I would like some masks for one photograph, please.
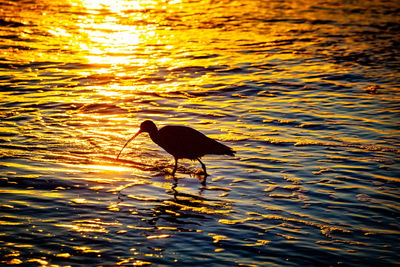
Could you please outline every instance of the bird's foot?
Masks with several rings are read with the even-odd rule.
[[[207,184],[206,183],[207,178],[209,175],[208,173],[203,171],[204,170],[199,170],[195,173],[193,173],[196,178],[200,180],[200,181],[203,186]]]
[[[206,184],[207,176],[202,176],[204,177],[200,178],[201,183],[204,187]]]
[[[206,177],[210,175],[206,172],[203,171],[205,170],[198,170],[191,173],[195,174],[193,175],[200,177],[198,176],[202,176]]]

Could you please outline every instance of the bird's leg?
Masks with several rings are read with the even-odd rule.
[[[201,158],[197,158],[197,159],[200,163],[203,169],[204,173],[204,178],[202,182],[204,185],[206,181],[206,177],[209,175],[207,173],[205,164],[199,159]]]
[[[175,176],[175,173],[177,169],[178,163],[178,159],[177,158],[173,158],[175,159],[175,163],[174,168],[172,174],[172,176]]]

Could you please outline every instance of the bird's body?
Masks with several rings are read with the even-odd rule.
[[[120,152],[117,158],[118,159],[122,151],[130,141],[134,139],[139,134],[142,132],[148,132],[153,142],[154,142],[174,157],[175,161],[174,169],[172,174],[174,175],[176,171],[178,159],[182,159],[185,158],[193,160],[198,160],[202,166],[205,176],[207,176],[205,165],[201,162],[200,158],[206,154],[229,155],[234,156],[234,152],[231,148],[216,141],[206,136],[200,132],[192,128],[184,126],[165,126],[158,130],[155,124],[151,120],[146,120],[141,124],[139,132],[126,143]]]
[[[224,155],[222,154],[234,155],[232,149],[206,136],[200,132],[191,128],[184,126],[165,126],[159,130],[156,134],[150,135],[151,139],[170,154],[179,159],[185,158],[195,160],[207,154],[217,154]]]

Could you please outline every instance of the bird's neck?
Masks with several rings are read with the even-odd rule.
[[[155,131],[153,131],[149,132],[149,135],[151,139],[154,143],[159,144],[159,135],[157,130]]]

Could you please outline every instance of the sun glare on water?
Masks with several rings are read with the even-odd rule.
[[[151,8],[156,3],[148,1],[97,1],[86,0],[82,1],[72,1],[72,5],[86,9],[87,15],[81,18],[77,24],[79,28],[80,39],[76,46],[87,59],[88,63],[101,64],[121,64],[128,65],[133,62],[138,63],[133,54],[137,53],[136,49],[147,39],[154,36],[154,26],[148,24],[144,27],[136,22],[141,22],[145,21],[147,16],[143,10],[147,8]],[[103,15],[101,20],[98,19],[99,12]]]
[[[149,0],[147,1],[129,1],[121,0],[117,1],[113,0],[70,0],[71,5],[84,7],[88,9],[95,10],[107,9],[113,12],[121,12],[129,10],[142,10],[149,7],[157,4],[157,2]]]

